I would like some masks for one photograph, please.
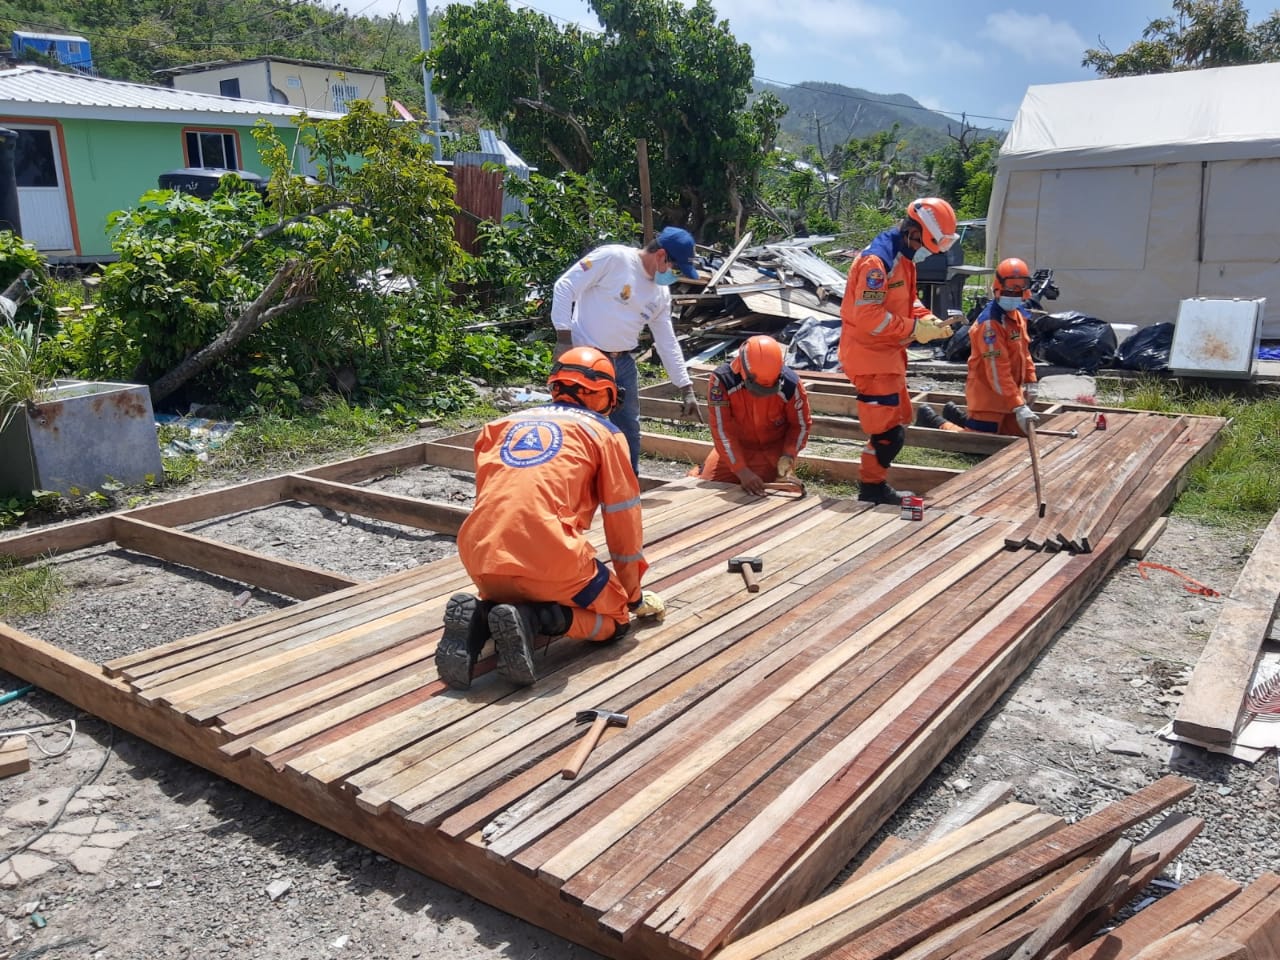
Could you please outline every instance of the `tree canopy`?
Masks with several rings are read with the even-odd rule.
[[[1085,51],[1081,65],[1094,68],[1103,77],[1118,77],[1267,62],[1280,61],[1280,11],[1273,11],[1267,18],[1251,28],[1248,13],[1241,0],[1173,0],[1173,16],[1152,20],[1143,31],[1141,38],[1119,53],[1113,53],[1105,44]]]
[[[449,103],[469,103],[492,122],[503,124],[506,137],[523,156],[545,170],[589,174],[604,184],[616,201],[636,211],[639,205],[636,140],[647,140],[653,203],[666,222],[685,225],[700,235],[718,221],[745,219],[742,198],[754,191],[762,163],[772,148],[782,108],[774,96],[761,97],[748,107],[753,64],[748,46],[737,42],[708,0],[698,0],[687,9],[679,0],[590,0],[604,28],[600,34],[587,33],[572,25],[560,29],[548,17],[526,8],[512,10],[504,0],[481,0],[474,5],[452,4],[445,10],[430,58],[438,91]]]

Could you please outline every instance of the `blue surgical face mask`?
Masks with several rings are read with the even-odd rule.
[[[1010,311],[1020,309],[1023,303],[1023,299],[1019,296],[1000,296],[997,301],[999,306],[1006,311]]]
[[[919,264],[932,255],[932,252],[922,244],[914,253],[912,258],[914,263]]]
[[[673,270],[668,269],[664,271],[660,271],[656,273],[654,279],[656,283],[662,286],[670,286],[676,282],[677,276]]]

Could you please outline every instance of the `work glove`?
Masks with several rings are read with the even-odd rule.
[[[681,404],[681,412],[684,417],[696,416],[699,421],[703,423],[703,417],[698,402],[694,386],[691,384],[682,388]]]
[[[757,496],[763,496],[767,492],[761,477],[753,471],[745,467],[738,474],[738,478],[741,485],[747,492]]]
[[[1033,403],[1038,398],[1038,383],[1034,382],[1021,384],[1022,391],[1027,404]]]
[[[912,335],[912,340],[918,343],[923,344],[950,337],[952,333],[951,329],[941,324],[936,317],[930,315],[916,319]]]
[[[631,614],[637,618],[652,617],[660,622],[664,619],[666,610],[664,601],[657,593],[646,590],[642,590],[641,598],[628,604]]]
[[[780,480],[795,478],[794,465],[794,460],[791,456],[783,455],[778,458],[776,469],[777,475]]]
[[[1024,405],[1020,405],[1012,411],[1016,419],[1018,427],[1025,433],[1028,432],[1030,426],[1039,422],[1041,418],[1028,406]]]

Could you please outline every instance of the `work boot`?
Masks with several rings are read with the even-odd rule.
[[[911,491],[898,491],[887,482],[875,483],[865,483],[859,482],[858,501],[880,504],[900,505],[903,496],[914,496]]]
[[[958,426],[965,427],[967,420],[966,411],[962,408],[952,401],[948,401],[944,404],[942,417],[948,421]]]
[[[505,679],[517,685],[524,686],[532,685],[537,679],[533,660],[534,640],[540,631],[539,622],[539,611],[532,604],[498,604],[493,607],[488,616],[488,623],[495,643],[497,654],[497,672]]]
[[[436,648],[435,661],[439,678],[454,689],[469,689],[475,665],[490,634],[487,614],[491,605],[468,593],[457,593],[448,600],[444,617],[444,632]]]
[[[930,406],[923,404],[916,409],[915,425],[921,427],[936,429],[943,429],[945,422],[943,418]]]

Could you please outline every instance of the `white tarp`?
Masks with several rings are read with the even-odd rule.
[[[1280,339],[1280,99],[1280,63],[1029,87],[1002,148],[988,215],[988,266],[1007,256],[1018,256],[1038,268],[1053,268],[1062,295],[1052,308],[1081,311],[1108,322],[1146,324],[1174,320],[1180,300],[1195,297],[1267,298],[1271,308],[1263,319],[1263,339]]]

